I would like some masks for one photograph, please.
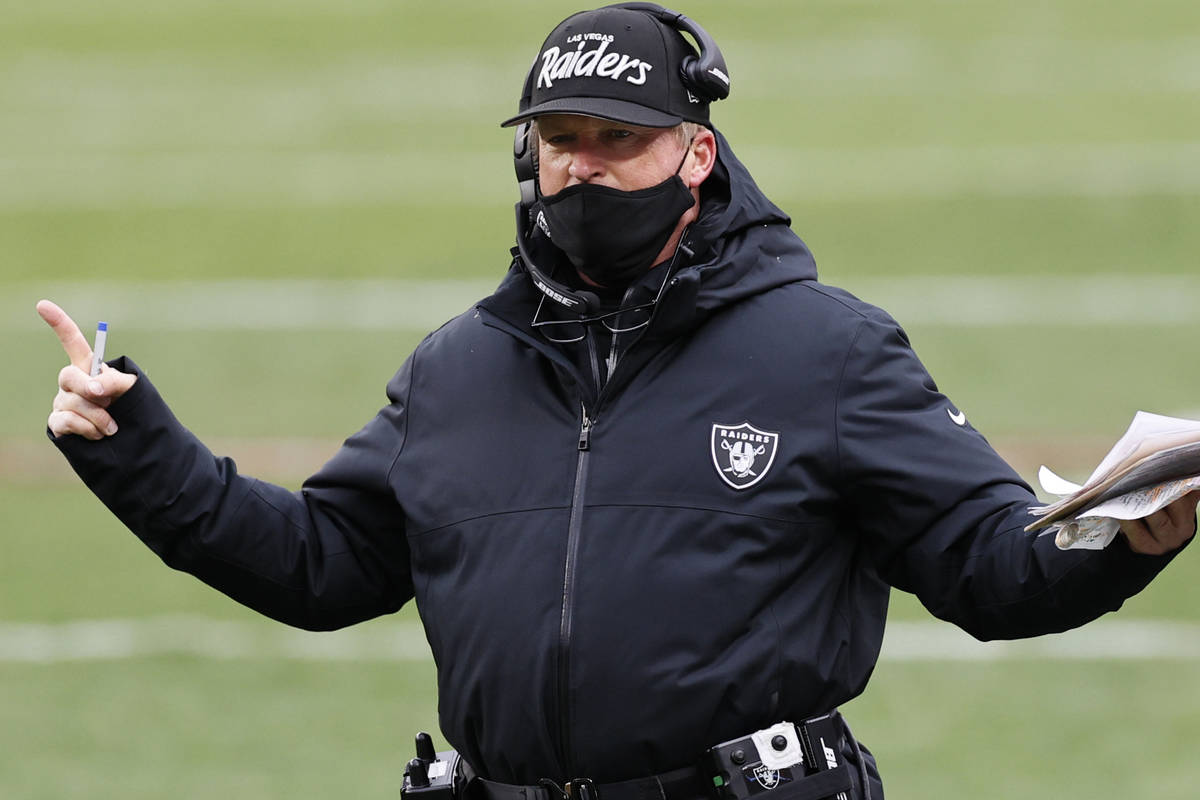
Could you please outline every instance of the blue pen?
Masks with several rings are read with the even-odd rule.
[[[93,351],[93,357],[90,375],[95,376],[99,375],[104,358],[108,326],[105,321],[98,322]]]

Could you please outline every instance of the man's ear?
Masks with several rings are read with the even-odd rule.
[[[714,168],[717,154],[717,146],[715,137],[711,130],[702,126],[699,131],[694,137],[690,146],[692,155],[691,166],[683,177],[686,184],[689,188],[698,188],[707,178]]]

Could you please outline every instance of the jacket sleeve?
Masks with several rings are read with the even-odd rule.
[[[108,409],[120,426],[117,434],[95,442],[73,435],[51,438],[77,473],[105,505],[169,566],[188,572],[260,613],[295,626],[315,630],[333,629],[397,610],[413,593],[402,509],[388,482],[388,473],[404,443],[406,368],[387,387],[392,401],[297,492],[238,474],[232,459],[216,457],[176,419],[151,383],[130,359],[120,358],[110,365],[139,376],[134,386]]]
[[[1027,509],[1038,502],[1032,491],[972,427],[942,395],[910,347],[904,332],[881,311],[863,321],[848,353],[839,390],[836,418],[840,468],[852,514],[864,536],[882,578],[893,586],[916,594],[933,615],[953,622],[979,639],[1016,638],[1071,629],[1120,606],[1124,600],[1140,591],[1174,556],[1153,557],[1133,553],[1121,536],[1103,551],[1059,551],[1051,537],[1022,531],[1033,520]]]

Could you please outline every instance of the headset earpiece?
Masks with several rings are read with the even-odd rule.
[[[686,56],[681,65],[681,75],[687,88],[706,102],[711,102],[729,97],[730,81],[727,67],[722,54],[714,39],[699,25],[681,13],[651,2],[628,2],[615,4],[609,7],[639,11],[652,15],[668,27],[690,34],[698,45],[699,57]]]
[[[532,123],[527,121],[519,124],[516,128],[514,136],[514,162],[519,188],[521,205],[529,207],[534,203],[537,197],[536,183],[537,179],[534,152],[535,143],[531,141]]]
[[[730,92],[730,84],[727,67],[721,53],[714,40],[701,28],[689,19],[681,14],[676,18],[677,27],[691,34],[700,46],[700,57],[686,57],[681,64],[681,70],[685,83],[697,94],[710,102],[727,98]]]

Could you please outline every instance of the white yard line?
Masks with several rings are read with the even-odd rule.
[[[215,660],[272,658],[308,661],[417,661],[429,658],[429,649],[418,623],[402,622],[353,628],[331,633],[313,633],[274,624],[221,621],[192,616],[165,616],[140,619],[114,619],[64,622],[55,624],[0,622],[0,662],[49,663],[130,659],[158,655],[180,654]]]
[[[981,643],[949,624],[936,622],[895,622],[888,625],[881,658],[892,661],[986,661],[1011,659],[1084,660],[1152,660],[1161,659],[1200,660],[1200,623],[1156,620],[1105,619],[1066,633],[1018,641]]]
[[[38,299],[48,296],[81,320],[106,319],[118,330],[389,330],[430,331],[494,290],[501,276],[495,278],[463,280],[254,280],[143,282],[10,283],[0,298],[0,331],[36,330],[42,325],[32,308]],[[867,301],[881,305],[905,325],[937,325],[968,327],[1044,324],[1057,327],[1120,326],[1162,326],[1200,324],[1200,276],[1146,274],[1131,268],[1129,275],[1052,276],[907,276],[903,278],[861,278],[848,282],[848,288]]]
[[[114,619],[52,623],[0,622],[0,663],[38,664],[136,659],[164,655],[183,655],[212,660],[267,659],[327,661],[411,662],[430,659],[428,646],[418,622],[379,622],[330,633],[309,633],[270,623],[220,621],[192,616],[163,616],[138,619]],[[945,622],[895,622],[888,627],[881,656],[884,661],[930,661],[985,662],[1008,660],[1200,660],[1200,623],[1140,620],[1101,620],[1081,629],[1064,634],[1017,642],[980,643]]]
[[[502,152],[376,152],[253,149],[230,149],[219,146],[172,152],[61,152],[0,155],[0,209],[34,211],[91,208],[302,208],[399,204],[503,207],[515,200],[515,188]],[[825,202],[958,196],[1112,198],[1148,195],[1195,195],[1200,189],[1200,141],[1184,141],[1044,144],[823,147],[756,147],[750,144],[737,149],[753,173],[762,173],[774,193],[802,192],[804,197]]]

